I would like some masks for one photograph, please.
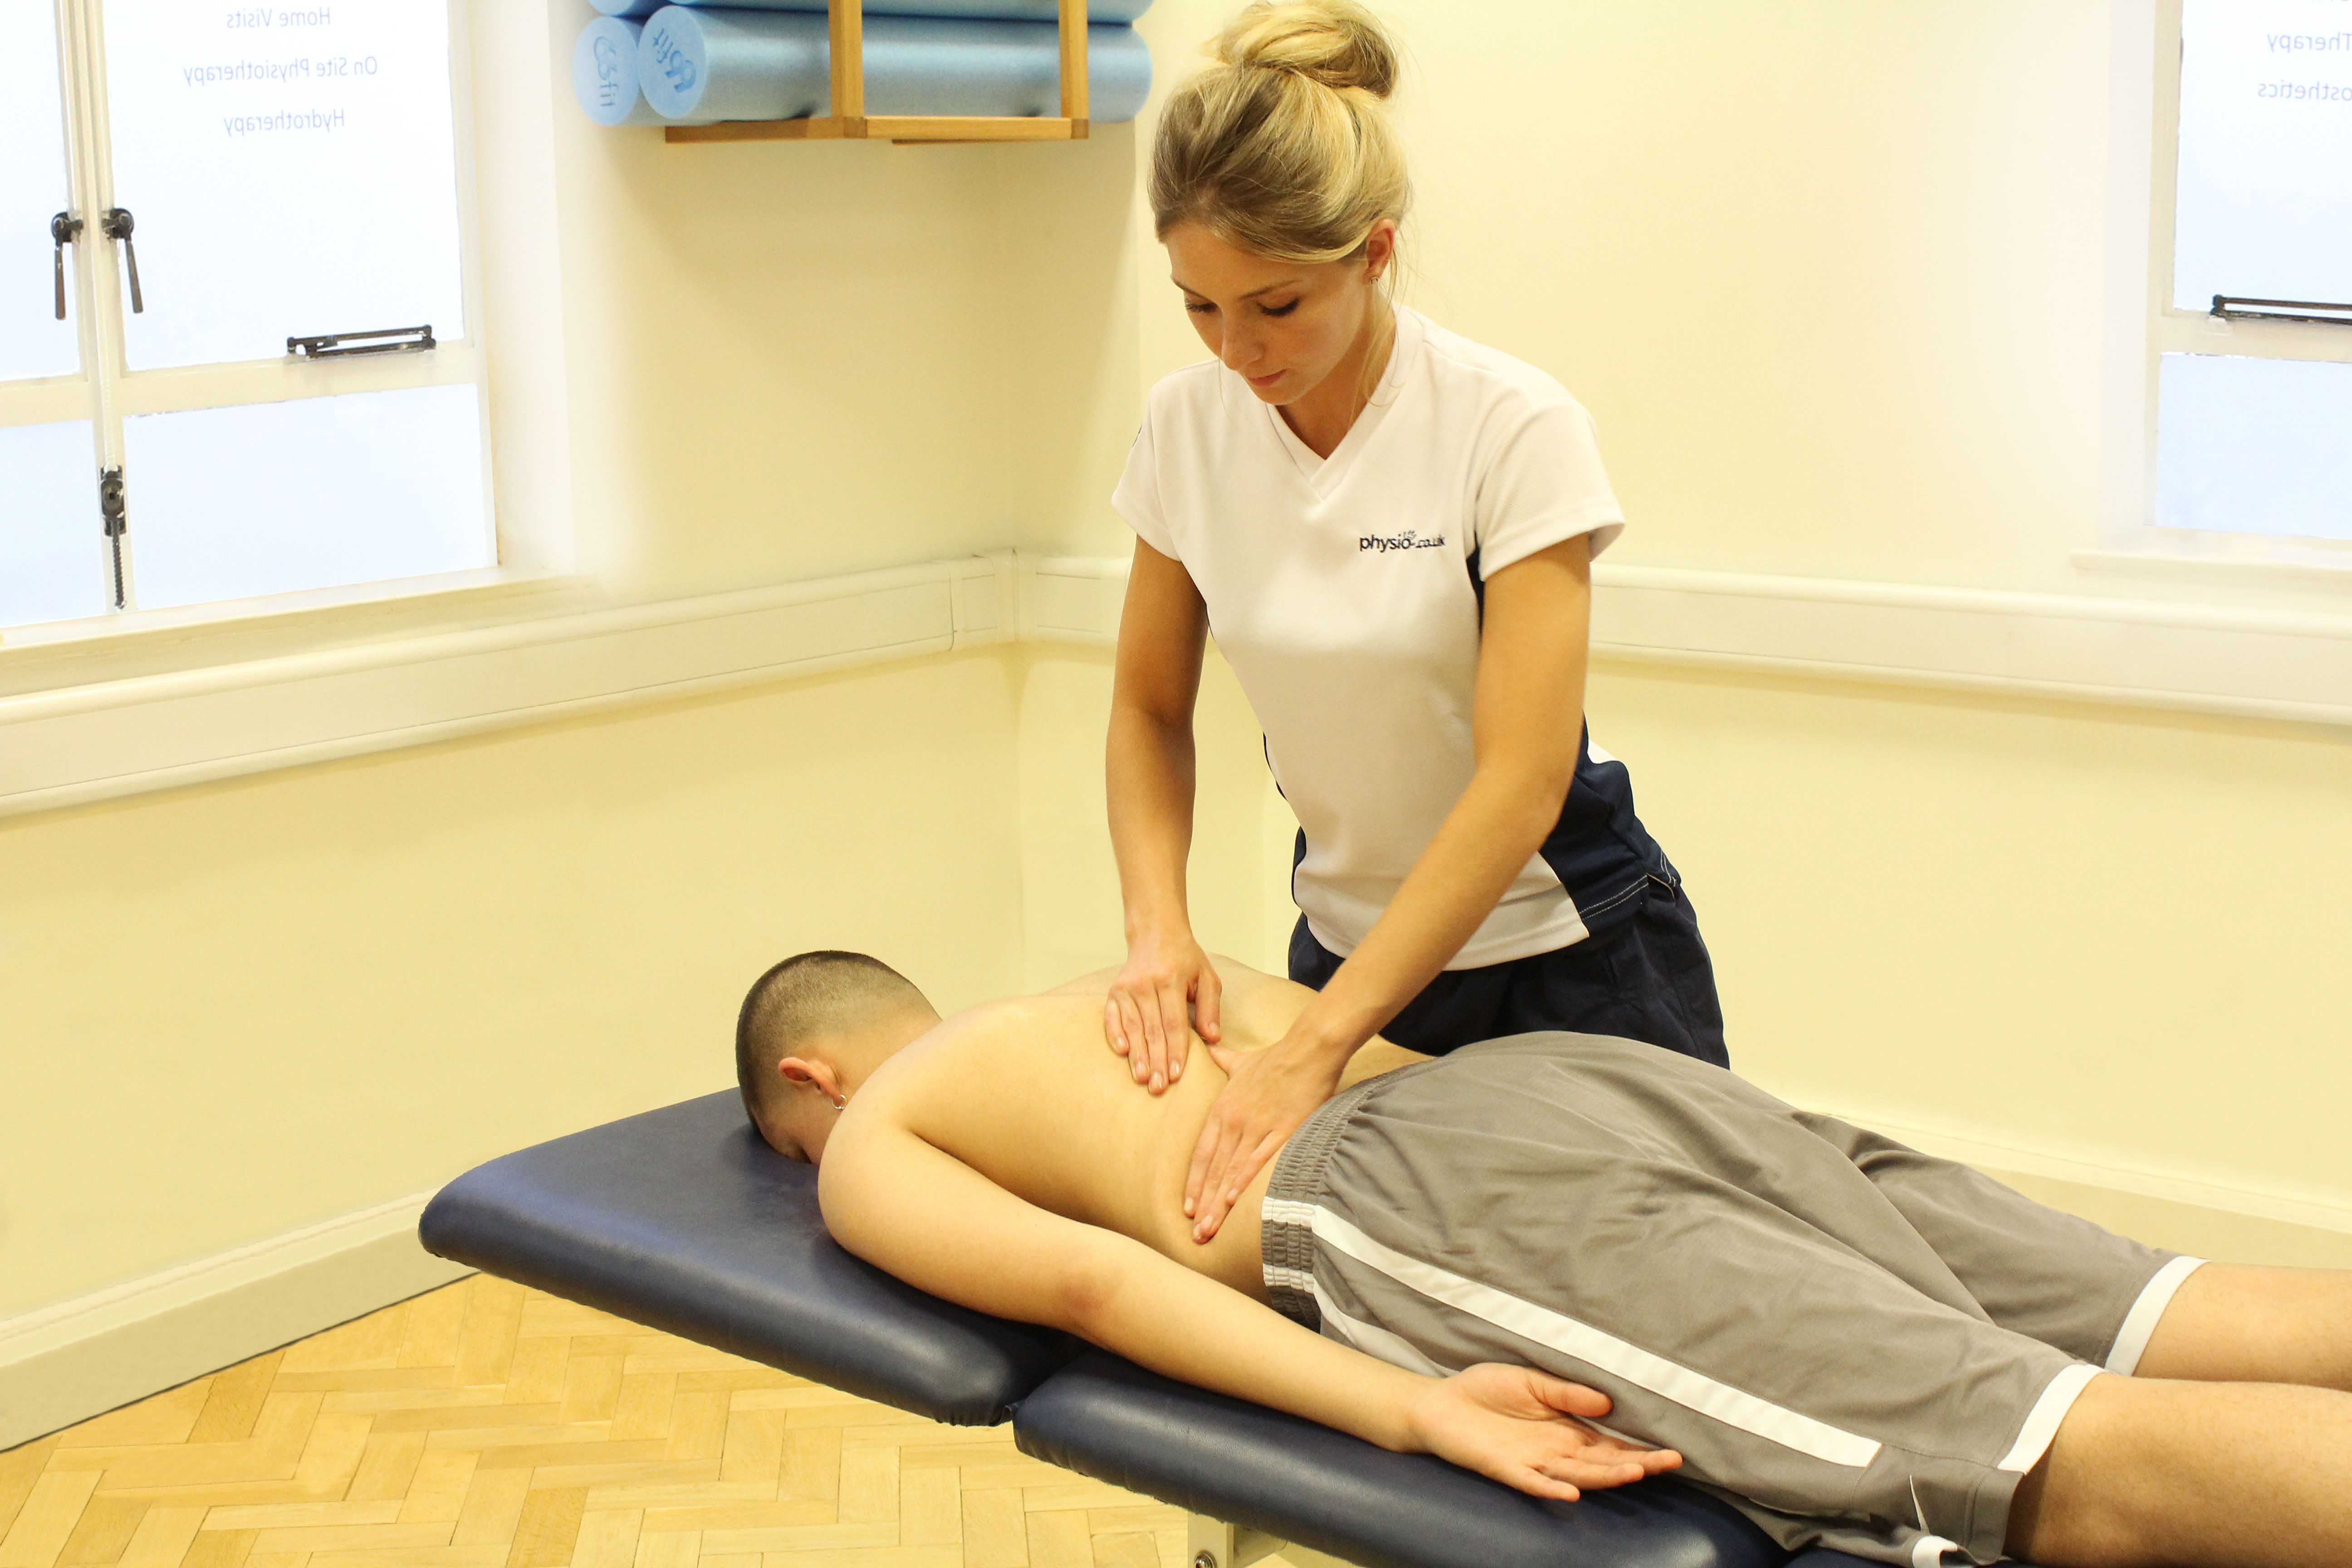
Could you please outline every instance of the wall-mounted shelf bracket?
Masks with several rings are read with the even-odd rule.
[[[673,143],[776,140],[887,140],[899,144],[1081,140],[1089,136],[1087,0],[1058,0],[1060,116],[870,116],[866,114],[863,46],[863,0],[828,0],[831,115],[762,121],[734,121],[666,127],[666,139]]]

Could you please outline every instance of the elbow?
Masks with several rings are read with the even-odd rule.
[[[1054,1293],[1057,1320],[1052,1326],[1098,1345],[1106,1345],[1116,1317],[1122,1273],[1103,1247],[1090,1246],[1076,1249],[1065,1259]]]
[[[1192,714],[1188,707],[1141,696],[1114,691],[1110,731],[1115,744],[1123,733],[1164,749],[1172,742],[1191,736]]]
[[[1576,760],[1572,757],[1561,761],[1498,768],[1493,782],[1502,803],[1508,831],[1533,855],[1557,826],[1575,776]]]

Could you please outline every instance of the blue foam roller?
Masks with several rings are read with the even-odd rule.
[[[613,16],[593,18],[578,37],[572,55],[572,76],[576,99],[590,118],[601,125],[660,124],[663,120],[644,99],[639,89],[637,69],[642,24]]]
[[[866,0],[866,15],[993,19],[1055,21],[1058,16],[1057,0]],[[825,0],[593,0],[598,9],[611,16],[643,19],[670,3],[728,8],[822,13],[826,11]],[[1133,22],[1147,9],[1151,0],[1088,0],[1088,18],[1095,23]]]
[[[823,15],[669,5],[648,18],[639,44],[638,78],[645,98],[666,120],[686,122],[787,119],[829,113],[828,28]],[[1060,113],[1058,32],[1053,24],[877,16],[868,19],[864,37],[866,113],[873,115],[1052,116]],[[1088,28],[1090,120],[1111,123],[1133,119],[1148,97],[1152,71],[1149,48],[1130,26],[1111,24]]]

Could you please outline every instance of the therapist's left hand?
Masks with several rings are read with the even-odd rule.
[[[1207,1047],[1213,1060],[1228,1074],[1228,1081],[1213,1105],[1194,1151],[1187,1180],[1184,1205],[1196,1244],[1210,1241],[1265,1163],[1303,1121],[1336,1090],[1345,1060],[1293,1034],[1267,1048],[1245,1052],[1215,1044]]]

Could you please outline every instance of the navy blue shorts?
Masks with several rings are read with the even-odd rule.
[[[1384,1037],[1414,1050],[1438,1056],[1474,1042],[1540,1030],[1621,1037],[1667,1048],[1719,1066],[1728,1066],[1723,1023],[1710,962],[1692,905],[1681,889],[1655,877],[1632,915],[1565,948],[1486,967],[1442,973],[1380,1032]],[[1288,967],[1292,980],[1319,990],[1343,962],[1315,940],[1302,916],[1291,937]]]

